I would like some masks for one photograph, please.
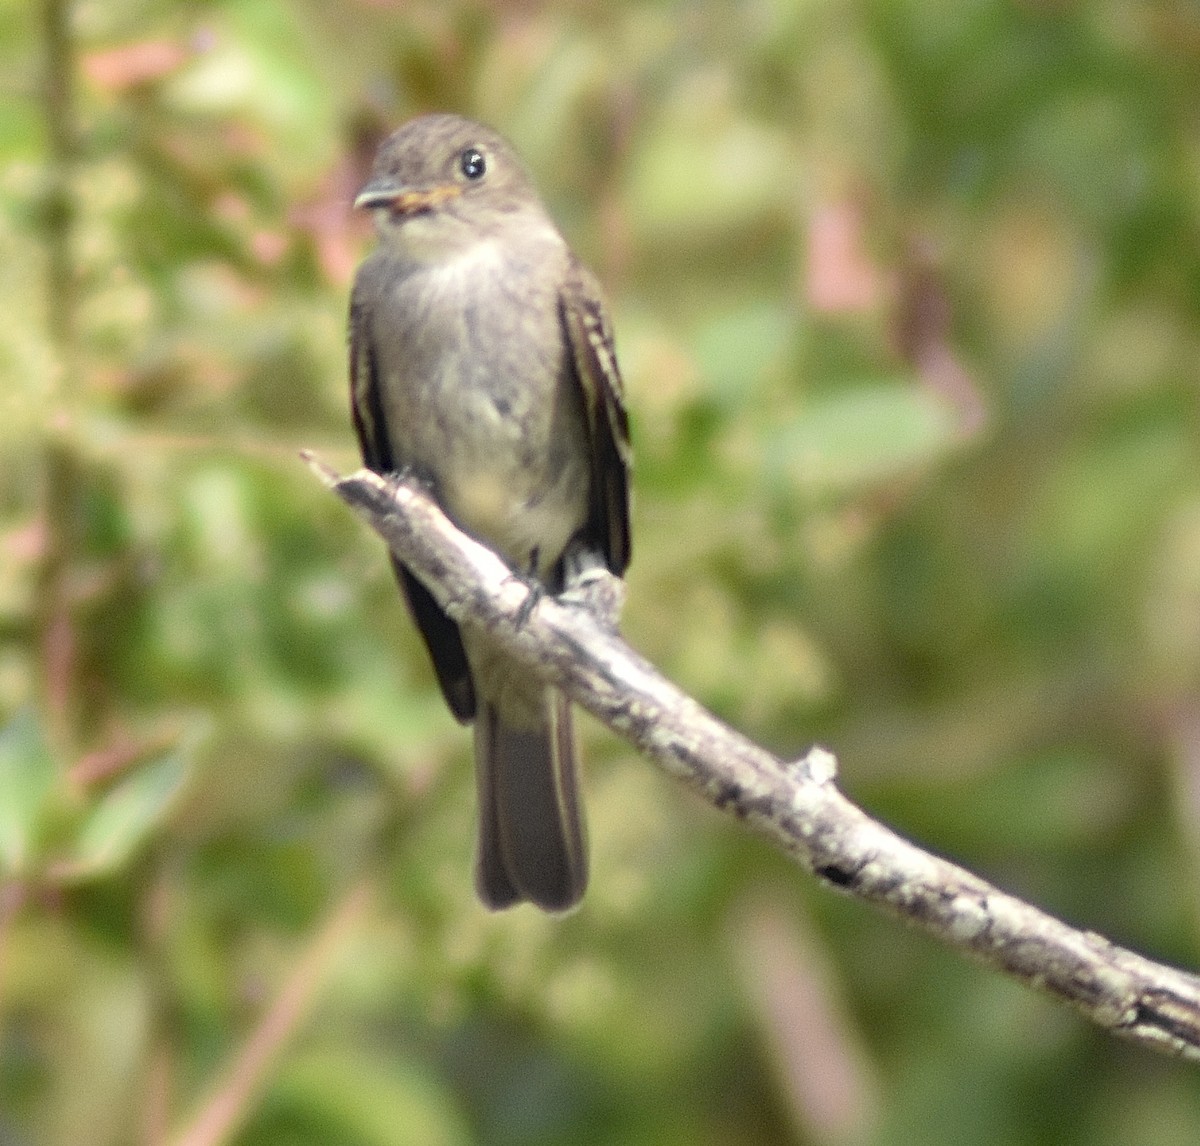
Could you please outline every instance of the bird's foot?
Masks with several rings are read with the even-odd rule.
[[[532,575],[523,574],[513,571],[506,580],[516,581],[526,589],[526,595],[517,612],[514,622],[516,629],[522,629],[546,591],[545,587],[537,578]]]
[[[583,546],[572,546],[564,557],[565,588],[557,599],[565,605],[586,608],[604,628],[612,632],[617,631],[625,597],[625,582],[610,571],[602,555]]]
[[[415,485],[430,496],[434,496],[434,488],[432,483],[412,466],[406,464],[381,475],[393,490],[403,485]]]

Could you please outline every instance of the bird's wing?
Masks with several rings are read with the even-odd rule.
[[[560,295],[560,310],[587,419],[591,458],[591,501],[585,539],[598,547],[612,573],[622,576],[630,560],[629,481],[631,461],[628,422],[623,400],[623,386],[615,355],[612,334],[600,287],[594,275],[577,260],[572,259]]]

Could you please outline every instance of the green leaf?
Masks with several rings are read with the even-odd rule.
[[[194,744],[190,739],[166,754],[143,765],[105,794],[85,818],[72,851],[61,872],[63,878],[79,881],[104,876],[121,867],[164,819],[189,777]]]
[[[816,399],[789,425],[784,427],[767,442],[767,456],[775,469],[816,494],[848,492],[905,474],[942,456],[955,443],[956,427],[953,410],[934,395],[906,381],[872,383]]]
[[[22,875],[36,852],[44,816],[56,777],[55,763],[36,715],[28,708],[21,711],[0,734],[0,875]]]
[[[689,241],[727,235],[741,228],[787,212],[792,185],[779,172],[794,170],[794,148],[787,135],[738,116],[718,99],[715,106],[707,97],[696,100],[683,99],[647,129],[630,159],[626,192],[630,215],[645,240]]]
[[[796,318],[785,305],[762,302],[754,302],[720,314],[709,320],[696,331],[691,341],[693,352],[702,374],[706,393],[731,412],[761,402],[761,381],[785,361],[798,324]]]
[[[292,1122],[325,1129],[325,1140],[354,1142],[372,1146],[459,1146],[472,1140],[464,1117],[443,1081],[420,1065],[400,1056],[386,1060],[332,1048],[297,1056],[282,1073],[264,1104],[267,1115],[289,1112]]]

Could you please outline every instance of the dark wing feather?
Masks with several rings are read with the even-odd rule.
[[[623,401],[623,386],[616,360],[611,330],[598,281],[579,261],[573,258],[560,297],[560,309],[587,419],[591,451],[591,505],[583,537],[602,552],[611,571],[618,576],[623,574],[630,560],[629,481],[631,458],[627,415]]]
[[[371,296],[368,263],[360,272],[352,297],[350,316],[350,371],[352,416],[365,466],[385,476],[399,469],[387,433],[377,368],[370,335]],[[438,681],[448,706],[457,719],[465,723],[474,718],[476,706],[473,683],[460,633],[456,624],[447,616],[427,589],[395,556],[391,555],[394,572],[410,611],[429,651]]]

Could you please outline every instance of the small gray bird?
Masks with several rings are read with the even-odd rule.
[[[495,132],[458,116],[439,114],[413,119],[384,141],[355,206],[372,210],[380,242],[356,274],[350,312],[352,414],[366,466],[380,473],[405,472],[421,478],[457,525],[498,552],[516,573],[555,594],[565,588],[569,571],[601,562],[619,577],[629,562],[628,427],[609,326],[596,280],[567,247],[513,149]],[[485,632],[451,622],[421,582],[393,557],[397,579],[428,648],[445,700],[460,722],[474,722],[479,821],[476,886],[483,903],[496,910],[527,899],[547,911],[564,911],[578,902],[587,884],[587,858],[569,705],[564,697],[494,649]]]

